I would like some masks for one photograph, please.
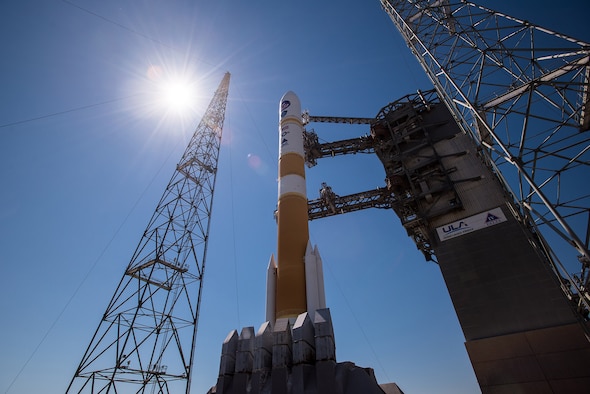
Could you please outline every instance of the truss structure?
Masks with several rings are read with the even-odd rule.
[[[323,184],[320,193],[320,198],[314,200],[308,201],[308,216],[310,221],[321,218],[352,212],[369,208],[390,209],[397,204],[395,197],[387,188],[379,188],[349,195],[344,196],[340,196],[334,193],[329,186]]]
[[[590,216],[590,161],[590,98],[589,94],[590,62],[590,44],[463,0],[381,0],[382,5],[463,130],[474,138],[496,173],[504,181],[509,198],[513,199],[523,220],[541,238],[541,244],[562,280],[564,287],[573,286],[572,292],[583,295],[588,305]],[[576,256],[581,264],[581,273],[570,276],[567,270],[576,270]]]
[[[189,393],[201,296],[217,166],[228,92],[230,75],[226,73],[179,163],[134,253],[67,390],[68,393]]]

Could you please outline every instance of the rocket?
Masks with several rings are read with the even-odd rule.
[[[267,321],[273,322],[280,318],[294,318],[307,311],[312,312],[325,307],[325,298],[322,263],[317,246],[313,248],[309,240],[308,215],[305,174],[305,157],[303,139],[303,126],[300,100],[291,90],[281,97],[279,108],[279,149],[277,223],[278,227],[277,246],[277,259],[271,256],[267,273]]]

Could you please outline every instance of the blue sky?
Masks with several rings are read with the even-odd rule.
[[[266,265],[276,249],[276,226],[272,215],[277,199],[277,106],[282,93],[292,89],[312,115],[372,117],[391,100],[431,86],[377,0],[367,1],[157,1],[28,0],[3,4],[0,14],[0,87],[0,279],[1,334],[0,339],[0,393],[63,393],[193,130],[226,70],[232,74],[216,191],[197,346],[193,392],[204,393],[216,380],[222,341],[231,329],[259,325],[264,321]],[[396,381],[406,393],[473,393],[480,392],[463,345],[464,339],[437,265],[425,262],[391,211],[368,210],[310,222],[311,241],[318,245],[325,265],[326,297],[334,320],[338,360],[374,368],[380,382]],[[323,180],[341,195],[383,186],[384,172],[375,156],[357,155],[323,160],[307,171],[308,197],[314,199]],[[493,2],[488,0],[480,3],[590,42],[585,24],[589,6],[584,0],[556,3],[547,1]],[[158,104],[158,85],[149,69],[161,68],[163,77],[188,74],[192,79],[196,96],[192,112],[179,116]],[[369,133],[367,127],[312,124],[320,139],[331,141]]]

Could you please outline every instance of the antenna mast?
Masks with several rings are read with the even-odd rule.
[[[191,381],[197,329],[217,167],[229,86],[230,74],[226,73],[185,151],[136,249],[87,349],[67,389],[67,393],[112,393],[132,391],[136,393],[189,393]]]

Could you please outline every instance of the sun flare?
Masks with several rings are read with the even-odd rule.
[[[151,64],[146,70],[144,76],[141,80],[142,85],[136,89],[144,93],[138,106],[142,116],[156,117],[161,118],[160,122],[166,122],[167,125],[182,126],[192,125],[203,111],[205,107],[203,92],[203,77],[194,70],[188,67],[176,67],[172,65],[161,65]]]
[[[172,79],[162,82],[161,91],[161,98],[164,105],[168,110],[182,114],[187,114],[185,113],[195,107],[196,95],[194,84],[189,82],[189,81],[178,78],[179,79]]]

